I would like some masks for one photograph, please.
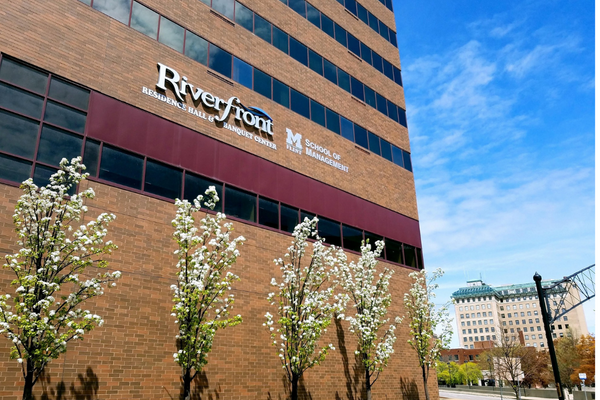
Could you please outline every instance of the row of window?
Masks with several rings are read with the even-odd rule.
[[[19,183],[32,176],[36,182],[46,182],[63,156],[80,156],[89,100],[89,90],[78,87],[46,73],[27,67],[7,58],[2,58],[0,66],[0,150],[5,154],[0,154],[0,178]]]
[[[385,26],[382,22],[377,19],[360,4],[355,0],[336,0],[341,4],[349,11],[356,16],[366,24],[370,26],[372,29],[381,34],[379,26]],[[393,7],[392,0],[379,0],[382,4],[386,6],[389,10],[393,12]],[[393,30],[389,27],[390,35],[392,34]],[[395,40],[391,43],[397,47]]]
[[[482,325],[482,321],[484,325],[488,325],[488,320],[486,319],[484,320],[483,320],[472,321],[473,326],[478,325]],[[466,326],[471,326],[471,321],[465,321],[461,321],[461,325],[464,326],[465,326],[465,322],[466,322]],[[493,319],[489,319],[489,324],[492,325],[494,324]]]
[[[486,341],[494,340],[495,342],[496,338],[496,335],[486,335],[484,340],[484,336],[482,335],[483,336],[465,337],[463,338],[463,342],[467,342],[467,341],[471,342],[475,341],[475,342],[488,340]]]
[[[215,186],[221,200],[221,210],[230,216],[285,232],[291,232],[300,220],[316,216],[303,210],[235,188],[213,180],[89,139],[84,139],[86,115],[89,99],[89,91],[42,72],[3,57],[0,63],[0,179],[19,183],[32,176],[37,185],[47,185],[50,175],[55,173],[62,157],[69,159],[82,155],[90,176],[99,179],[169,199],[182,198],[192,200],[211,186]],[[318,231],[320,236],[326,238],[327,243],[355,251],[360,251],[361,240],[368,240],[371,244],[378,240],[385,240],[383,259],[419,269],[423,266],[421,249],[319,216]]]
[[[410,154],[317,102],[229,53],[138,3],[134,1],[128,16],[123,15],[124,10],[117,8],[106,8],[111,2],[120,0],[94,0],[92,4],[98,10],[118,20],[176,50],[181,51],[190,58],[237,82],[309,119],[407,170],[413,172]],[[392,111],[389,115],[398,115],[398,110],[403,110],[394,105],[387,108],[388,112],[396,107],[396,114]],[[386,100],[381,96],[381,105]]]
[[[391,76],[385,72],[384,66],[378,61],[381,59],[386,62],[386,60],[365,44],[336,23],[309,3],[303,0],[280,0],[325,33],[379,71],[398,84],[402,85],[401,79],[396,79],[396,75]],[[375,30],[379,29],[378,33],[397,48],[396,34],[384,24],[379,25],[376,18],[373,15],[370,20],[372,24],[366,23]],[[361,9],[360,19],[369,21],[368,13],[363,13]]]
[[[537,303],[533,302],[535,303],[526,303],[524,307],[528,309],[530,308],[537,308]],[[509,305],[505,305],[507,306],[500,306],[500,311],[504,311],[506,307],[507,312],[511,310],[511,306]],[[521,309],[523,309],[524,308],[523,304],[519,304],[518,308]],[[517,310],[517,305],[512,305],[512,309],[515,310]]]
[[[393,103],[334,64],[258,15],[240,3],[235,1],[235,22],[242,26],[309,68],[375,109],[397,122],[406,127],[406,111]],[[396,79],[401,86],[401,71],[383,59],[383,72],[392,80]],[[380,55],[373,55],[377,60],[381,60]]]
[[[478,333],[477,327],[473,329],[462,329],[462,333],[465,334],[470,334],[474,333]],[[495,332],[495,328],[493,327],[490,328],[486,327],[485,330],[486,333],[491,332]],[[484,332],[484,328],[479,328],[479,333],[483,333]]]
[[[480,308],[480,305],[473,306],[473,305],[470,306],[470,310],[476,310],[485,309],[486,307],[486,306],[484,303]],[[469,306],[465,306],[464,308],[465,312],[469,310]],[[491,309],[491,304],[487,304],[487,308],[487,309]],[[460,306],[459,309],[459,311],[463,311],[463,307],[464,306]]]

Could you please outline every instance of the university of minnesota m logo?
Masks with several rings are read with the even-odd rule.
[[[298,133],[294,134],[292,130],[288,128],[286,128],[287,137],[286,142],[286,148],[291,151],[298,154],[302,154],[303,147],[302,146],[302,137],[300,133]]]

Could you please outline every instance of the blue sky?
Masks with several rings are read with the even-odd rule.
[[[595,262],[594,137],[594,1],[526,0],[522,1],[402,0],[394,3],[424,254],[426,269],[441,268],[445,270],[437,296],[440,303],[450,299],[450,294],[471,279],[480,278],[490,285],[530,282],[536,270],[545,279],[554,279],[569,275]],[[590,331],[594,332],[593,300],[584,307]],[[456,334],[451,346],[458,347]]]

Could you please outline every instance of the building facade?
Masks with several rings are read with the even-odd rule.
[[[484,283],[480,280],[467,281],[467,286],[460,289],[452,294],[455,304],[455,312],[460,345],[466,349],[475,349],[478,342],[491,341],[497,342],[503,337],[507,340],[519,341],[523,346],[532,346],[539,349],[547,349],[547,343],[535,283],[506,285],[493,287]],[[563,337],[570,328],[575,335],[587,335],[588,331],[582,306],[577,307],[563,316],[551,326],[553,338]],[[550,295],[550,300],[555,307],[559,298],[565,295],[579,300],[579,294],[576,289],[571,289],[566,294],[564,289],[558,287]],[[542,281],[545,287],[554,281]],[[578,301],[568,301],[573,304]]]
[[[0,192],[0,253],[9,254],[18,251],[11,215],[20,193],[19,182],[31,177],[42,186],[57,168],[60,159],[82,156],[91,176],[80,189],[91,186],[98,196],[87,204],[90,218],[107,211],[117,215],[108,235],[120,248],[110,259],[110,269],[124,273],[116,288],[86,305],[104,318],[106,324],[90,333],[83,342],[71,342],[68,353],[50,364],[35,392],[38,398],[79,398],[90,393],[102,399],[179,398],[179,369],[174,362],[176,324],[170,315],[172,304],[170,287],[176,276],[172,220],[175,214],[174,198],[192,199],[214,184],[222,200],[217,208],[225,212],[239,234],[247,238],[233,272],[242,278],[235,286],[235,310],[245,321],[218,334],[208,364],[194,384],[195,394],[207,398],[248,399],[286,398],[285,374],[263,324],[271,278],[279,275],[272,259],[282,257],[291,240],[290,233],[301,218],[319,216],[319,233],[330,244],[341,246],[356,260],[361,240],[386,240],[381,266],[393,267],[391,315],[403,315],[401,300],[410,285],[409,273],[424,267],[394,16],[391,0],[262,0],[181,0],[57,0],[52,2],[0,0]],[[362,376],[354,352],[357,344],[344,321],[332,326],[325,340],[337,347],[322,365],[306,373],[299,389],[303,398],[326,399],[349,396],[362,390]],[[396,353],[373,389],[377,398],[410,398],[423,389],[416,357],[407,344],[408,328],[402,324],[397,331]],[[23,380],[18,362],[9,359],[7,339],[0,342],[0,398],[18,397]],[[0,270],[0,292],[11,293],[11,272]]]

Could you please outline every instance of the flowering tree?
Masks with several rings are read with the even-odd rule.
[[[105,241],[107,225],[116,218],[111,214],[100,214],[97,219],[78,227],[74,226],[88,210],[83,199],[94,199],[94,191],[90,188],[78,194],[70,195],[68,191],[90,174],[80,172],[86,168],[81,162],[81,158],[73,158],[70,163],[64,158],[60,163],[60,170],[51,176],[49,185],[39,188],[30,178],[22,183],[21,188],[24,192],[17,203],[13,217],[20,249],[16,254],[6,256],[7,263],[4,267],[13,271],[16,276],[11,285],[16,287],[14,298],[7,294],[0,296],[0,333],[13,343],[10,356],[20,364],[25,383],[23,394],[23,400],[33,399],[32,389],[48,363],[67,350],[67,343],[72,340],[82,340],[85,333],[103,324],[103,318],[79,307],[84,301],[103,294],[104,286],[115,286],[114,281],[120,277],[120,272],[105,273],[92,277],[80,278],[87,267],[94,266],[100,268],[107,268],[107,261],[102,259],[102,254],[109,254],[117,247],[110,241]]]
[[[365,376],[367,399],[371,400],[371,387],[377,380],[380,374],[387,365],[389,358],[394,351],[393,347],[396,337],[394,332],[396,328],[395,324],[390,324],[386,331],[380,336],[380,329],[390,321],[386,318],[387,310],[391,303],[391,295],[389,291],[389,281],[394,272],[386,268],[376,277],[377,258],[381,255],[384,245],[384,241],[377,241],[375,250],[371,252],[371,245],[363,243],[361,247],[361,256],[357,264],[353,262],[341,267],[341,285],[346,293],[354,303],[355,315],[345,317],[350,323],[350,331],[356,335],[358,340],[358,350],[354,353],[360,357],[365,370]],[[395,321],[398,325],[402,320],[396,317]]]
[[[274,277],[270,284],[278,289],[278,293],[270,293],[268,299],[272,305],[276,305],[279,319],[275,320],[273,315],[267,312],[265,326],[269,327],[274,345],[279,347],[278,351],[281,362],[291,386],[291,400],[298,400],[298,380],[306,370],[318,364],[324,360],[329,350],[335,350],[332,344],[325,345],[318,342],[326,331],[334,315],[343,312],[345,304],[345,296],[334,295],[335,284],[332,278],[337,272],[344,251],[333,246],[329,247],[324,246],[323,239],[319,238],[316,231],[317,218],[311,220],[306,219],[296,226],[293,233],[293,241],[283,259],[274,260],[280,266],[282,277],[279,283]],[[306,255],[307,241],[308,237],[315,238],[311,256]],[[310,258],[305,262],[305,255]],[[274,328],[275,323],[278,327]]]
[[[178,343],[179,349],[174,355],[175,362],[182,367],[183,399],[189,399],[191,382],[197,374],[208,363],[207,357],[212,347],[214,338],[217,330],[236,325],[243,321],[240,315],[229,317],[234,300],[234,295],[229,293],[231,286],[239,277],[229,271],[239,255],[238,245],[242,244],[245,239],[241,236],[234,239],[229,238],[233,229],[232,223],[223,223],[226,217],[223,213],[218,212],[214,216],[207,212],[200,222],[200,235],[195,224],[194,213],[200,210],[203,196],[198,196],[192,205],[186,200],[176,200],[177,211],[176,217],[172,222],[175,229],[173,237],[177,242],[179,247],[175,252],[178,258],[177,285],[172,285],[174,305],[171,313],[179,326]],[[212,210],[219,200],[215,187],[211,186],[205,192],[206,196],[205,207]]]
[[[404,294],[404,302],[409,323],[411,337],[408,342],[412,348],[416,351],[421,369],[426,399],[430,399],[427,386],[430,368],[435,367],[440,355],[441,350],[449,345],[452,333],[451,322],[448,311],[448,304],[436,310],[433,300],[435,296],[434,292],[439,286],[433,282],[444,274],[441,269],[437,269],[428,277],[425,270],[408,274],[414,281],[408,293]]]

